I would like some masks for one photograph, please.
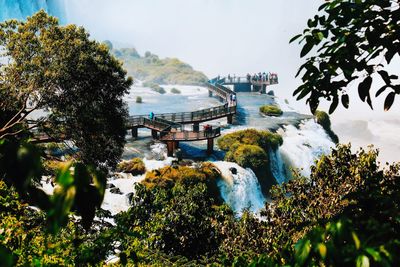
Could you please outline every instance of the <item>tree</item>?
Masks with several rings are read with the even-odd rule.
[[[304,58],[313,48],[318,49],[316,54],[306,59],[305,63],[301,66],[296,76],[302,73],[303,84],[297,88],[294,92],[298,100],[308,96],[307,101],[312,112],[317,110],[321,97],[332,103],[328,112],[333,113],[340,101],[346,109],[349,105],[349,97],[347,93],[348,86],[352,83],[358,83],[358,91],[360,99],[372,108],[371,86],[373,80],[379,75],[385,84],[375,93],[376,98],[385,91],[389,91],[385,100],[384,109],[389,110],[394,101],[396,94],[400,94],[400,84],[394,82],[399,76],[387,73],[387,68],[396,54],[400,55],[400,44],[399,40],[400,26],[398,22],[400,11],[399,1],[387,0],[333,0],[324,2],[318,10],[323,12],[308,21],[308,26],[303,33],[292,38],[291,42],[301,37],[299,42],[304,44],[300,56]]]
[[[127,78],[120,62],[110,55],[107,47],[89,39],[89,35],[85,30],[74,25],[60,26],[55,18],[47,15],[43,10],[22,22],[11,20],[0,24],[0,47],[2,47],[0,57],[0,96],[2,100],[0,104],[0,139],[11,136],[15,136],[24,131],[35,128],[55,140],[71,140],[78,149],[78,155],[83,162],[105,167],[114,167],[119,159],[125,142],[125,124],[128,114],[126,106],[122,98],[132,83],[132,78]],[[32,120],[33,111],[46,111],[39,119]]]

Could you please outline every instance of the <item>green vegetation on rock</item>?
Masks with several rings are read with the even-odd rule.
[[[126,173],[130,173],[133,175],[137,175],[144,174],[146,170],[145,165],[143,162],[143,160],[139,158],[134,158],[132,159],[127,161],[123,161],[117,165],[117,171]]]
[[[253,129],[247,129],[245,130],[237,131],[223,136],[217,140],[219,148],[227,152],[224,159],[227,161],[235,162],[241,166],[251,168],[255,173],[261,185],[264,194],[268,194],[270,188],[275,182],[272,173],[270,169],[268,153],[273,149],[277,149],[283,142],[282,137],[278,134],[267,131],[260,131]]]
[[[279,116],[283,114],[282,110],[277,106],[275,105],[264,105],[259,108],[260,112],[266,115],[271,116]]]
[[[324,129],[334,143],[339,143],[339,139],[337,135],[332,131],[331,127],[331,123],[329,115],[326,112],[317,110],[315,113],[315,118],[318,124],[320,124]]]
[[[241,166],[246,168],[250,168],[256,170],[267,166],[268,160],[268,156],[266,152],[262,148],[257,145],[251,145],[239,144],[236,149],[232,149],[228,151],[226,155],[225,160],[235,162]]]
[[[176,94],[181,94],[181,91],[178,89],[174,87],[174,88],[171,89],[171,93]]]
[[[113,54],[122,61],[129,74],[138,79],[147,82],[151,82],[159,84],[170,84],[193,85],[201,85],[207,81],[208,79],[202,72],[196,71],[189,65],[175,58],[169,58],[161,59],[157,56],[147,51],[144,56],[140,55],[135,48],[124,48],[120,49],[116,49],[112,50]]]
[[[201,182],[206,184],[213,197],[218,200],[220,199],[219,191],[217,187],[216,181],[220,176],[219,170],[211,163],[204,162],[200,166],[194,167],[196,168],[185,166],[169,166],[156,170],[147,173],[145,178],[142,182],[145,186],[149,188],[160,187],[173,187],[174,184],[179,183],[185,182],[192,183],[196,183]]]
[[[154,91],[161,94],[165,94],[166,92],[166,90],[158,84],[153,82],[147,82],[143,83],[144,88],[145,87],[148,87],[152,89]]]
[[[218,139],[217,143],[222,150],[229,151],[233,144],[237,142],[241,144],[256,145],[260,147],[265,150],[268,150],[268,147],[271,147],[275,149],[282,145],[283,141],[282,137],[279,134],[268,131],[259,131],[255,129],[245,129],[247,130],[242,130],[227,134]]]

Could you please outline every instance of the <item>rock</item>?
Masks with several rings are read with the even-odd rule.
[[[237,173],[237,169],[233,167],[229,168],[229,170],[230,170],[232,174],[236,175]]]
[[[127,194],[126,197],[127,197],[130,204],[131,204],[134,194],[135,193],[131,192]]]
[[[269,95],[274,96],[274,92],[275,91],[271,90],[266,94]]]
[[[119,188],[115,187],[113,188],[112,189],[111,187],[110,192],[114,194],[118,194],[122,195],[123,194],[120,190]]]
[[[107,183],[106,188],[107,189],[115,188],[115,185],[111,183]]]

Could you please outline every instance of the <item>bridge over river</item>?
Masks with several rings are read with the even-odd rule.
[[[209,97],[216,96],[222,103],[222,105],[210,108],[188,112],[154,114],[152,120],[148,115],[130,116],[127,129],[131,130],[133,139],[138,137],[138,128],[146,128],[151,129],[153,138],[166,143],[168,156],[172,156],[174,152],[179,146],[179,142],[184,141],[196,141],[207,140],[207,154],[213,153],[214,139],[221,135],[221,131],[220,127],[208,127],[200,130],[200,123],[214,120],[226,117],[229,124],[232,124],[233,117],[236,113],[237,107],[237,99],[235,90],[232,90],[225,85],[232,85],[239,91],[252,91],[256,90],[264,93],[266,88],[269,85],[278,83],[276,75],[267,80],[260,80],[258,81],[249,79],[245,80],[241,76],[234,80],[220,77],[210,80],[205,84],[209,91]]]

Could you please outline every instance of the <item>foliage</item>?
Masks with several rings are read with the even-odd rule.
[[[158,264],[164,265],[178,260],[185,261],[206,257],[215,253],[218,247],[218,234],[215,228],[214,218],[216,213],[213,201],[209,196],[206,185],[202,182],[192,183],[188,180],[176,182],[171,188],[161,187],[148,188],[141,185],[136,186],[136,194],[133,199],[131,208],[125,213],[118,215],[117,220],[120,233],[126,233],[122,238],[122,244],[123,258],[127,258],[131,263]]]
[[[317,110],[314,115],[317,122],[317,123],[321,125],[334,143],[339,143],[339,139],[337,135],[332,131],[331,126],[331,122],[329,116],[326,112]]]
[[[233,144],[237,142],[241,144],[252,145],[257,145],[266,151],[271,147],[275,149],[282,145],[283,141],[282,137],[278,134],[267,131],[260,131],[253,129],[247,129],[245,130],[238,131],[228,134],[227,134],[222,137],[218,139],[218,146],[223,150],[227,151],[231,148]]]
[[[329,223],[324,227],[316,227],[295,245],[295,253],[293,260],[296,266],[350,266],[355,264],[357,266],[397,266],[400,261],[391,256],[400,248],[400,243],[397,243],[393,250],[387,247],[386,242],[382,239],[380,244],[371,246],[368,243],[370,242],[368,236],[360,236],[357,232],[350,220],[341,220]]]
[[[166,92],[166,90],[162,87],[156,83],[150,82],[147,82],[143,83],[143,85],[144,87],[148,87],[152,89],[152,90],[161,94],[165,94]]]
[[[226,155],[225,160],[235,162],[241,166],[246,168],[250,168],[256,170],[267,166],[268,160],[268,156],[266,152],[260,147],[256,145],[245,145],[241,144],[234,149],[232,148]],[[236,145],[232,146],[236,147]]]
[[[103,45],[104,43],[108,48],[110,51],[113,50],[113,45],[111,41],[107,40],[103,41]]]
[[[182,166],[169,166],[149,172],[147,172],[146,177],[142,182],[146,187],[150,188],[159,187],[166,188],[170,188],[174,186],[177,182],[184,182],[191,183],[195,184],[201,182],[206,184],[211,195],[210,196],[219,201],[220,197],[219,191],[217,185],[217,180],[220,176],[219,170],[211,163],[201,163],[203,164],[194,167]]]
[[[0,262],[2,266],[50,266],[64,266],[88,264],[95,264],[101,262],[106,256],[110,249],[109,240],[107,240],[106,228],[99,224],[99,232],[86,231],[80,227],[79,221],[71,221],[62,229],[58,233],[51,235],[46,231],[46,227],[45,213],[41,211],[28,207],[28,205],[23,203],[14,188],[8,186],[2,181],[0,182],[0,258],[8,255],[10,264],[7,265],[5,261]],[[7,254],[3,254],[4,250]]]
[[[181,94],[181,91],[178,89],[174,87],[173,89],[172,87],[171,91],[170,89],[171,93],[176,94]]]
[[[260,112],[265,114],[269,116],[279,116],[283,114],[282,110],[277,106],[275,105],[264,105],[260,107]]]
[[[400,14],[400,7],[398,1],[384,0],[343,0],[334,0],[326,2],[319,7],[321,13],[308,20],[307,27],[303,33],[292,38],[291,42],[301,37],[300,43],[304,43],[300,56],[304,58],[313,48],[317,50],[315,56],[308,57],[305,63],[301,66],[297,75],[302,74],[303,84],[297,88],[294,93],[300,99],[308,95],[307,101],[313,114],[318,107],[321,97],[331,102],[329,113],[333,112],[339,104],[339,98],[346,109],[349,105],[349,98],[347,90],[350,83],[358,82],[358,91],[360,99],[372,108],[371,86],[373,80],[379,75],[385,84],[375,93],[376,98],[385,91],[389,91],[384,104],[385,111],[391,108],[396,95],[400,93],[400,85],[393,81],[398,79],[398,75],[392,75],[387,72],[388,66],[396,54],[400,55],[398,37],[400,33],[400,26],[397,21]],[[386,65],[381,64],[385,59]]]
[[[132,83],[132,78],[126,78],[126,74],[118,60],[110,55],[107,47],[89,39],[89,35],[85,30],[74,25],[60,26],[55,18],[47,15],[44,11],[40,11],[23,22],[12,20],[0,24],[0,44],[2,51],[0,60],[3,64],[0,69],[0,96],[2,100],[0,106],[0,137],[12,136],[35,127],[40,131],[57,140],[71,140],[80,151],[76,154],[83,162],[97,166],[108,167],[114,167],[120,158],[125,141],[125,124],[128,113],[122,98]],[[42,118],[27,125],[26,118],[34,111],[43,109],[47,111]]]
[[[137,175],[144,174],[146,171],[145,164],[144,164],[142,159],[138,158],[134,158],[128,161],[123,161],[117,165],[117,171],[121,172],[130,173],[133,175]]]
[[[361,150],[353,155],[350,146],[339,145],[330,155],[322,156],[312,168],[310,178],[304,178],[296,171],[294,179],[280,186],[274,187],[271,193],[272,202],[267,204],[263,215],[267,220],[265,232],[276,235],[267,242],[269,249],[280,247],[289,247],[301,238],[314,227],[322,225],[340,216],[345,216],[354,222],[354,227],[364,235],[369,237],[369,245],[374,247],[383,244],[396,243],[399,238],[399,226],[395,219],[400,217],[400,209],[397,203],[400,198],[399,166],[391,166],[387,172],[380,170],[377,161],[377,151],[367,151]]]
[[[141,96],[137,96],[136,99],[136,103],[142,103],[143,101]]]
[[[260,183],[263,193],[267,195],[272,185],[277,182],[273,176],[269,163],[269,152],[276,149],[283,143],[283,139],[279,134],[266,131],[260,131],[253,129],[247,129],[227,134],[218,139],[218,146],[223,150],[228,151],[225,155],[225,160],[238,163],[241,167],[249,167],[254,171]]]
[[[127,69],[129,74],[137,78],[146,82],[151,82],[159,84],[169,84],[192,85],[201,85],[207,81],[208,79],[202,72],[196,71],[189,65],[175,58],[169,58],[161,59],[156,55],[146,51],[144,58],[137,52],[135,48],[123,48],[121,49],[114,49],[113,54],[124,63],[124,67]]]
[[[101,172],[90,166],[86,166],[79,162],[66,164],[62,165],[60,169],[57,170],[55,179],[57,186],[54,191],[53,195],[49,196],[37,187],[42,175],[43,168],[40,156],[41,154],[39,149],[33,145],[2,139],[0,142],[0,179],[10,185],[15,186],[16,190],[33,205],[37,206],[46,212],[48,221],[48,230],[54,233],[59,231],[61,227],[67,223],[68,214],[73,210],[82,217],[82,223],[85,228],[89,228],[92,222],[96,208],[99,208],[102,202],[105,190],[106,176]]]

